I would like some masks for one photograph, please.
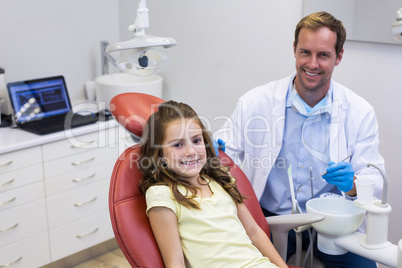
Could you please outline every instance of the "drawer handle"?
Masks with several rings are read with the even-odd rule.
[[[7,267],[11,266],[17,263],[22,260],[22,257],[21,257],[16,260],[10,263],[2,265],[0,265],[0,268]]]
[[[80,207],[81,207],[89,204],[93,202],[98,198],[96,197],[95,197],[91,200],[86,202],[80,203],[73,204],[75,205],[73,206]]]
[[[77,235],[76,237],[80,239],[83,238],[84,238],[91,235],[95,234],[99,229],[100,228],[96,228],[95,230],[89,233],[82,235]]]
[[[84,148],[89,145],[94,144],[95,142],[93,139],[92,141],[84,143],[83,143],[80,145],[72,145],[71,148],[74,149]]]
[[[72,181],[77,183],[80,182],[90,179],[94,177],[95,177],[96,173],[93,173],[93,174],[87,177],[83,178],[73,179]]]
[[[75,166],[87,163],[92,161],[96,158],[94,157],[91,158],[87,160],[76,162],[72,162],[71,164]]]
[[[11,165],[13,162],[13,160],[12,160],[8,162],[0,165],[0,167],[5,167]]]
[[[16,200],[16,197],[13,198],[7,201],[1,202],[0,201],[0,206],[2,206],[15,200]]]
[[[4,183],[0,183],[0,187],[6,186],[7,185],[13,182],[14,180],[15,179],[11,179],[11,180]]]
[[[18,223],[13,226],[9,228],[2,230],[0,230],[0,233],[6,232],[11,230],[15,228],[20,224]]]

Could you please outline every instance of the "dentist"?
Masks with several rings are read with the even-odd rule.
[[[342,23],[327,12],[318,12],[305,17],[297,24],[293,46],[296,65],[296,73],[286,78],[252,89],[240,98],[232,115],[215,136],[226,144],[226,152],[243,170],[250,180],[266,216],[291,213],[290,191],[294,191],[298,202],[305,213],[305,203],[313,197],[329,192],[343,195],[347,199],[353,199],[356,195],[354,180],[361,177],[368,177],[376,179],[375,196],[381,199],[382,179],[377,170],[365,167],[367,163],[374,163],[384,170],[384,162],[379,153],[378,124],[374,110],[369,103],[346,87],[332,80],[332,74],[335,67],[340,64],[344,51],[343,46],[346,39],[346,31]],[[315,245],[313,254],[324,263],[326,267],[377,267],[374,262],[349,252],[343,255],[334,256],[321,253]],[[293,235],[289,235],[288,258],[295,250]],[[292,169],[294,189],[290,189],[287,172],[290,165]],[[310,169],[314,179],[311,186]],[[341,161],[351,154],[349,161]],[[304,243],[309,244],[307,236]]]

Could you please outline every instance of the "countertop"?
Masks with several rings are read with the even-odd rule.
[[[118,126],[118,123],[114,119],[106,121],[99,121],[95,123],[88,125],[67,130],[45,135],[39,135],[32,133],[26,131],[19,128],[14,128],[8,127],[4,128],[0,128],[0,154],[2,154],[14,151],[36,146],[41,145],[52,142],[86,134],[110,128],[114,128]]]

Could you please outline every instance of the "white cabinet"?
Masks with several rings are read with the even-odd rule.
[[[52,261],[57,260],[100,243],[114,237],[114,235],[110,225],[110,217],[108,211],[104,211],[81,219],[51,230],[50,231],[51,251]]]
[[[19,242],[8,245],[4,247],[0,248],[0,267],[21,268],[25,268],[40,267],[50,263],[50,257],[49,253],[50,251],[48,239],[48,233],[41,233],[41,234],[33,236]]]
[[[41,147],[39,146],[27,149],[0,155],[0,263],[0,267],[6,266],[19,267],[36,267],[44,265],[50,262],[49,244],[45,196],[43,176],[42,157]]]
[[[39,135],[35,142],[36,146],[29,147],[19,150],[10,150],[0,155],[0,267],[40,267],[113,238],[113,234],[108,209],[108,194],[110,178],[115,162],[122,151],[132,144],[122,129],[114,126],[102,129],[97,128],[73,137],[66,135],[51,138],[53,142],[45,141],[44,137]],[[19,138],[24,145],[30,142]]]
[[[51,196],[47,198],[47,205],[49,217],[49,230],[71,222],[107,209],[108,205],[108,194],[109,180],[104,179],[97,182],[83,186]]]
[[[104,142],[105,132],[97,132],[77,137],[43,145],[43,165],[46,190],[46,199],[50,239],[51,257],[52,262],[112,238],[113,234],[108,212],[108,195],[109,183],[113,167],[118,155],[117,140]]]
[[[5,210],[1,212],[1,216],[0,227],[1,232],[0,247],[19,241],[31,236],[47,231],[46,212],[44,199],[40,200],[16,207],[12,209]],[[31,245],[34,247],[36,245]]]

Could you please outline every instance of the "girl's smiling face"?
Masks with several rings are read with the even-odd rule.
[[[206,162],[206,154],[205,143],[204,143],[202,130],[195,120],[186,118],[184,119],[178,119],[171,122],[167,126],[162,145],[162,154],[163,160],[167,165],[169,169],[180,177],[188,179],[193,182],[197,181],[201,170]]]

